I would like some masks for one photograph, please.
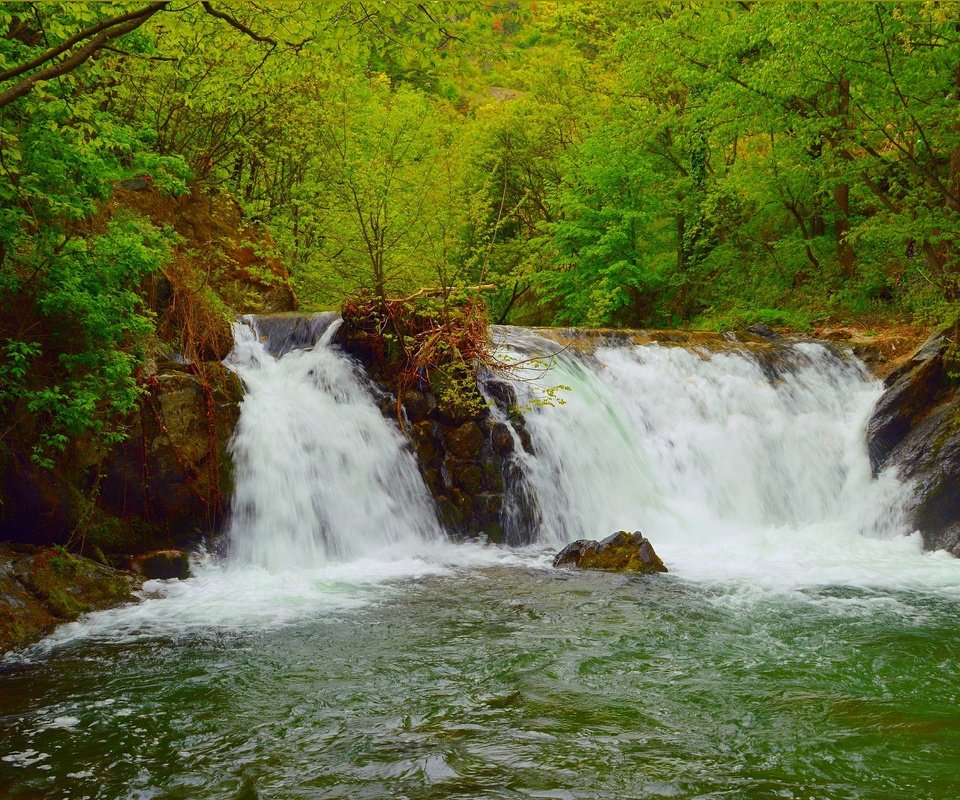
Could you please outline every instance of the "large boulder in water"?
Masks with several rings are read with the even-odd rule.
[[[73,620],[84,613],[138,600],[134,593],[142,583],[140,577],[116,570],[58,548],[40,548],[23,545],[1,544],[0,549],[0,654],[14,647],[21,647],[40,638],[60,623]]]
[[[960,356],[958,352],[958,324],[932,337],[885,380],[888,388],[877,403],[867,426],[867,441],[871,463],[875,473],[888,468],[896,469],[900,478],[911,482],[912,490],[906,511],[909,525],[920,531],[926,550],[944,549],[960,557],[960,411]]]
[[[599,542],[592,540],[579,540],[568,545],[559,552],[553,562],[554,567],[574,567],[582,569],[589,569],[647,573],[667,572],[668,570],[654,550],[652,544],[638,531],[632,533],[625,531],[619,531]]]

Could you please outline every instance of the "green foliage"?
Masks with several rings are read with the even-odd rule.
[[[932,3],[654,3],[601,1],[575,4],[353,3],[172,4],[145,14],[146,4],[67,2],[0,5],[0,261],[0,438],[16,427],[34,431],[35,459],[47,465],[73,436],[111,442],[121,433],[115,421],[137,403],[136,371],[154,331],[197,350],[230,313],[214,283],[229,277],[223,264],[193,276],[172,261],[173,237],[117,207],[114,187],[133,178],[164,196],[231,194],[291,271],[299,296],[310,306],[333,306],[364,288],[384,301],[483,283],[496,321],[601,325],[726,327],[760,321],[802,329],[830,318],[905,316],[929,324],[954,315],[960,296],[960,125],[960,47],[953,5]],[[145,310],[145,287],[159,269],[183,291],[157,321]],[[117,34],[80,59],[93,37],[69,38],[92,27]],[[256,276],[269,286],[279,273],[263,268]]]
[[[75,435],[90,434],[95,440],[112,441],[120,435],[112,420],[134,408],[138,394],[134,373],[144,341],[153,328],[139,293],[144,277],[159,268],[168,251],[166,237],[143,220],[120,212],[107,220],[104,209],[116,181],[147,171],[158,185],[182,192],[187,169],[178,157],[148,151],[152,137],[141,128],[128,125],[103,106],[108,93],[96,88],[102,68],[97,66],[87,76],[94,88],[79,92],[74,75],[70,81],[42,86],[0,114],[0,340],[5,342],[0,363],[0,405],[30,413],[39,421],[33,454],[38,465],[52,466],[52,459]],[[85,23],[99,11],[70,5],[75,17],[58,19],[66,28]],[[0,45],[5,61],[26,56],[23,43],[14,38]]]
[[[50,559],[50,564],[55,574],[62,577],[65,576],[75,575],[79,569],[80,563],[76,557],[72,554],[62,545],[54,545],[55,554]]]

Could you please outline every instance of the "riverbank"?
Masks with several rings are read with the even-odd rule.
[[[138,601],[134,592],[140,588],[143,580],[134,574],[114,569],[69,552],[62,548],[46,548],[0,543],[0,653],[27,645],[52,631],[57,625],[75,620],[83,614]]]

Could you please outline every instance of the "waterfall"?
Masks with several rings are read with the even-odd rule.
[[[864,424],[883,387],[855,360],[816,343],[713,347],[603,342],[582,352],[523,329],[501,328],[496,333],[506,354],[524,360],[561,351],[547,370],[540,365],[522,366],[512,379],[532,446],[530,454],[517,445],[508,513],[528,527],[527,537],[556,546],[581,538],[601,538],[618,529],[643,529],[671,565],[691,576],[706,578],[724,576],[777,581],[778,575],[817,574],[848,582],[879,567],[876,560],[897,559],[920,546],[906,539],[901,510],[907,488],[890,473],[873,478],[864,441]],[[558,394],[564,404],[536,402],[546,387],[569,386]]]
[[[235,325],[235,345],[230,364],[243,380],[245,391],[240,420],[231,445],[235,480],[229,536],[233,560],[274,570],[320,567],[329,562],[382,554],[384,548],[438,539],[442,536],[431,499],[399,429],[384,418],[359,367],[329,343],[339,323],[332,318],[320,318],[322,323],[306,326],[318,339],[311,347],[304,337],[294,343],[301,348],[290,350],[289,331],[278,336],[261,328],[260,319],[247,317]]]
[[[502,350],[522,361],[512,373],[485,379],[493,414],[508,423],[516,444],[505,467],[508,491],[502,519],[510,544],[532,544],[531,548],[513,549],[452,542],[445,536],[413,455],[396,423],[379,409],[382,398],[361,368],[331,343],[339,323],[335,316],[246,318],[237,323],[231,364],[247,390],[231,448],[235,474],[227,560],[202,564],[193,580],[167,584],[160,596],[59,628],[53,643],[94,635],[134,639],[155,635],[270,627],[379,601],[398,582],[489,567],[547,568],[554,549],[578,538],[601,538],[618,529],[643,530],[671,571],[655,584],[666,592],[677,579],[715,588],[702,601],[739,603],[799,592],[844,614],[848,588],[959,593],[958,560],[943,553],[923,553],[918,536],[908,536],[900,511],[909,488],[891,472],[872,477],[864,437],[865,422],[883,387],[856,361],[817,343],[753,344],[714,340],[710,346],[634,343],[629,335],[603,338],[589,333],[565,350],[566,335],[511,328],[493,330]],[[546,389],[560,385],[563,404],[540,404]],[[584,576],[596,588],[619,583]],[[529,361],[563,350],[545,365]]]
[[[493,331],[504,353],[524,363],[499,381],[511,383],[523,422],[509,427],[517,441],[505,469],[507,488],[502,520],[508,543],[558,547],[579,538],[601,538],[618,529],[643,530],[674,572],[699,580],[805,583],[812,578],[847,583],[890,574],[904,557],[920,553],[916,537],[908,537],[900,511],[908,488],[891,473],[872,476],[863,435],[865,422],[883,387],[855,360],[819,343],[745,344],[714,339],[712,345],[633,343],[628,336],[587,339],[588,344],[564,349],[546,333],[510,327]],[[370,557],[389,557],[389,547],[422,554],[444,539],[433,502],[408,445],[395,422],[381,412],[377,392],[360,367],[330,342],[339,324],[334,314],[309,318],[246,318],[237,324],[232,365],[247,387],[240,422],[231,446],[236,472],[230,531],[232,561],[277,571],[321,566]],[[570,387],[559,392],[560,404],[538,402],[550,386]],[[518,412],[491,402],[492,413],[507,422]],[[562,351],[546,365],[529,360]],[[492,401],[492,377],[485,387]]]

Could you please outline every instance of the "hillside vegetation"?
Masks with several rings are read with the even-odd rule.
[[[382,299],[434,288],[494,285],[485,295],[493,321],[547,324],[721,328],[759,322],[796,327],[853,320],[937,323],[953,315],[960,292],[960,24],[950,3],[569,3],[151,2],[4,2],[0,10],[0,441],[28,440],[35,463],[46,466],[77,436],[108,444],[125,436],[116,421],[138,404],[144,359],[169,350],[199,361],[222,357],[228,320],[274,290],[289,296],[289,278],[303,307],[336,307],[362,290]],[[204,207],[208,222],[193,228],[187,208]]]

